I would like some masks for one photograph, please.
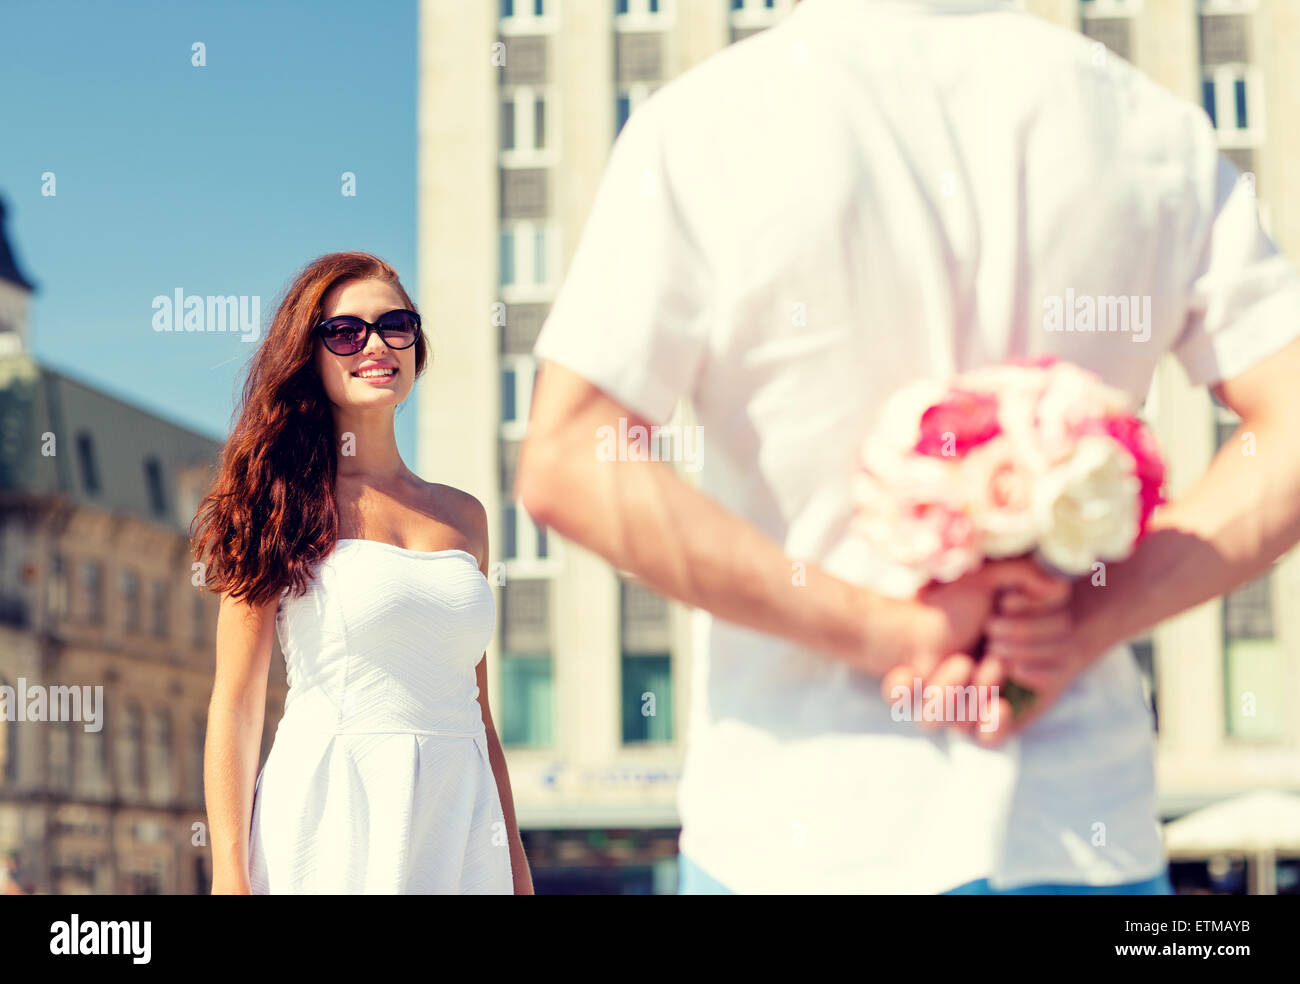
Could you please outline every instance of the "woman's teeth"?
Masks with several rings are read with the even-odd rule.
[[[373,369],[361,371],[353,374],[361,378],[371,378],[383,376],[390,376],[394,374],[395,370],[391,369]]]

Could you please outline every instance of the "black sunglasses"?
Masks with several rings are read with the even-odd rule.
[[[320,323],[315,330],[328,350],[339,356],[353,355],[366,348],[371,332],[377,332],[388,347],[395,350],[407,349],[414,344],[420,334],[421,320],[417,313],[409,310],[399,309],[382,314],[373,324],[354,316],[340,316],[328,319]]]

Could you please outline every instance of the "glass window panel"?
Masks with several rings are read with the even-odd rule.
[[[531,747],[547,747],[553,743],[553,693],[552,660],[548,654],[515,654],[505,653],[501,661],[502,713],[502,742],[507,745]]]
[[[516,397],[516,372],[512,369],[503,369],[501,384],[501,422],[512,422],[517,420]]]
[[[1228,735],[1235,738],[1275,740],[1283,737],[1285,726],[1283,697],[1285,693],[1283,660],[1277,642],[1271,639],[1232,639],[1225,646],[1226,720]]]
[[[534,235],[534,283],[539,285],[548,283],[548,277],[546,260],[547,248],[547,237],[544,229],[537,229]]]
[[[513,503],[503,506],[503,559],[515,559],[517,555],[517,511],[516,506]]]
[[[501,103],[501,150],[512,150],[515,146],[515,107],[513,99],[507,99]]]
[[[503,230],[500,239],[500,280],[502,285],[511,285],[515,283],[515,238],[513,232],[509,230]]]
[[[671,658],[667,653],[650,656],[624,654],[622,659],[623,739],[624,743],[659,742],[671,742],[673,734]]]

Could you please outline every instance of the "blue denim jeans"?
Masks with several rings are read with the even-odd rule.
[[[1166,871],[1146,881],[1107,886],[1056,884],[1045,884],[1006,889],[992,889],[985,879],[969,882],[942,894],[973,895],[1173,895],[1173,890]],[[734,893],[683,854],[679,854],[679,895],[722,895]]]

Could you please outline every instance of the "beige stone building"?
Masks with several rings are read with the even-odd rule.
[[[11,864],[13,879],[27,892],[136,894],[208,892],[211,876],[203,793],[203,750],[213,669],[217,598],[195,587],[186,532],[217,458],[219,444],[41,365],[24,353],[26,300],[32,285],[18,272],[0,225],[0,303],[10,316],[0,323],[0,875]],[[285,694],[283,659],[274,658],[262,752],[268,752]]]
[[[435,355],[420,394],[419,469],[424,476],[471,490],[489,509],[501,623],[488,658],[493,702],[507,752],[521,822],[542,890],[671,891],[676,830],[675,783],[683,758],[691,657],[685,612],[663,603],[592,555],[538,528],[513,499],[514,461],[526,424],[534,367],[530,351],[576,245],[613,140],[624,120],[655,88],[732,42],[770,26],[794,7],[786,0],[422,0],[420,32],[419,292]],[[1293,556],[1260,582],[1172,621],[1135,645],[1158,709],[1162,803],[1167,817],[1257,786],[1300,789],[1300,636],[1298,568]],[[1210,108],[1225,152],[1250,176],[1274,237],[1296,257],[1300,248],[1300,189],[1287,187],[1300,136],[1290,122],[1299,107],[1300,4],[1284,0],[1023,0],[1022,8],[1098,40],[1100,57],[1126,57],[1179,95]],[[1148,407],[1170,459],[1175,492],[1195,478],[1233,429],[1228,414],[1187,384],[1173,363],[1161,367]],[[1239,872],[1230,862],[1217,887],[1230,887]],[[646,716],[646,694],[655,697],[654,716]]]

